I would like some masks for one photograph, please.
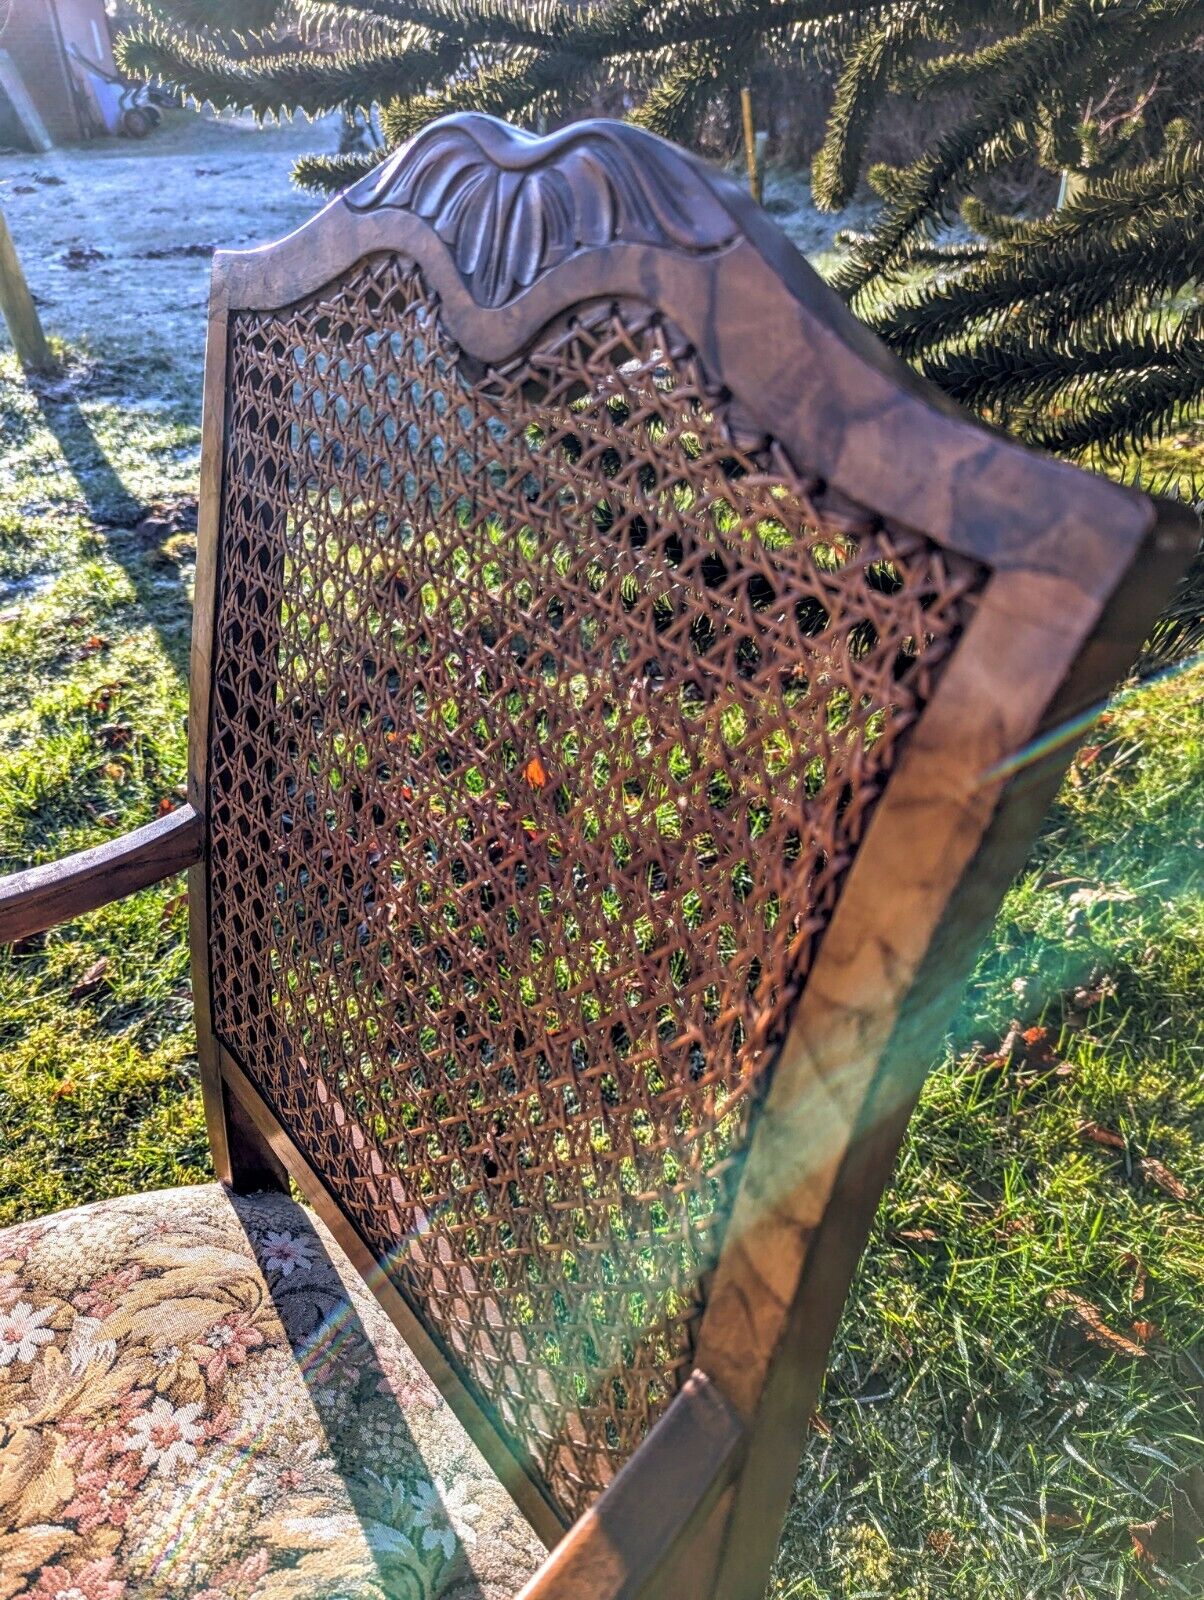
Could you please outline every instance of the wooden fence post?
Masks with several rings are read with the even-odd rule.
[[[55,365],[3,214],[0,211],[0,309],[22,366],[35,372],[47,373],[53,370]]]
[[[759,204],[762,198],[762,177],[751,90],[745,86],[740,92],[743,129],[743,138],[750,195]]]

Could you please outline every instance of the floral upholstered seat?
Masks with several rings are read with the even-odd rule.
[[[305,1209],[279,1194],[234,1198],[215,1185],[112,1200],[0,1232],[0,1600],[27,1594],[42,1600],[335,1600],[510,1600],[542,1561],[542,1546],[330,1235]]]

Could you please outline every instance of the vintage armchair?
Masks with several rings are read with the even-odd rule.
[[[695,158],[631,126],[585,121],[543,139],[467,114],[436,123],[280,244],[215,258],[206,374],[188,805],[127,838],[0,885],[0,939],[24,937],[189,867],[193,973],[204,1100],[219,1186],[108,1202],[0,1235],[0,1405],[10,1464],[5,1596],[37,1577],[92,1596],[517,1595],[535,1599],[761,1595],[842,1302],[922,1080],[982,935],[1046,808],[1085,712],[1122,676],[1197,540],[1189,514],[1026,451],[949,406],[871,339],[739,188]],[[287,1197],[290,1177],[329,1229]]]

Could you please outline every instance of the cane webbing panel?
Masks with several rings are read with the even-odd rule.
[[[470,372],[440,328],[437,305],[412,267],[381,256],[292,310],[232,317],[210,773],[212,990],[215,1027],[425,1321],[569,1516],[587,1506],[667,1403],[683,1371],[768,1066],[897,748],[967,619],[983,572],[847,506],[838,519],[770,439],[755,437],[693,355],[652,311],[589,310],[505,371]]]

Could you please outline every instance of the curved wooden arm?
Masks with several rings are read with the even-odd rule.
[[[105,844],[0,879],[0,945],[25,938],[133,893],[187,868],[201,857],[203,842],[202,819],[191,805],[184,805],[166,816]]]
[[[639,1600],[652,1594],[672,1557],[699,1528],[724,1490],[732,1484],[744,1455],[745,1431],[737,1414],[703,1372],[695,1371],[645,1441],[596,1503],[575,1524],[516,1600]]]

